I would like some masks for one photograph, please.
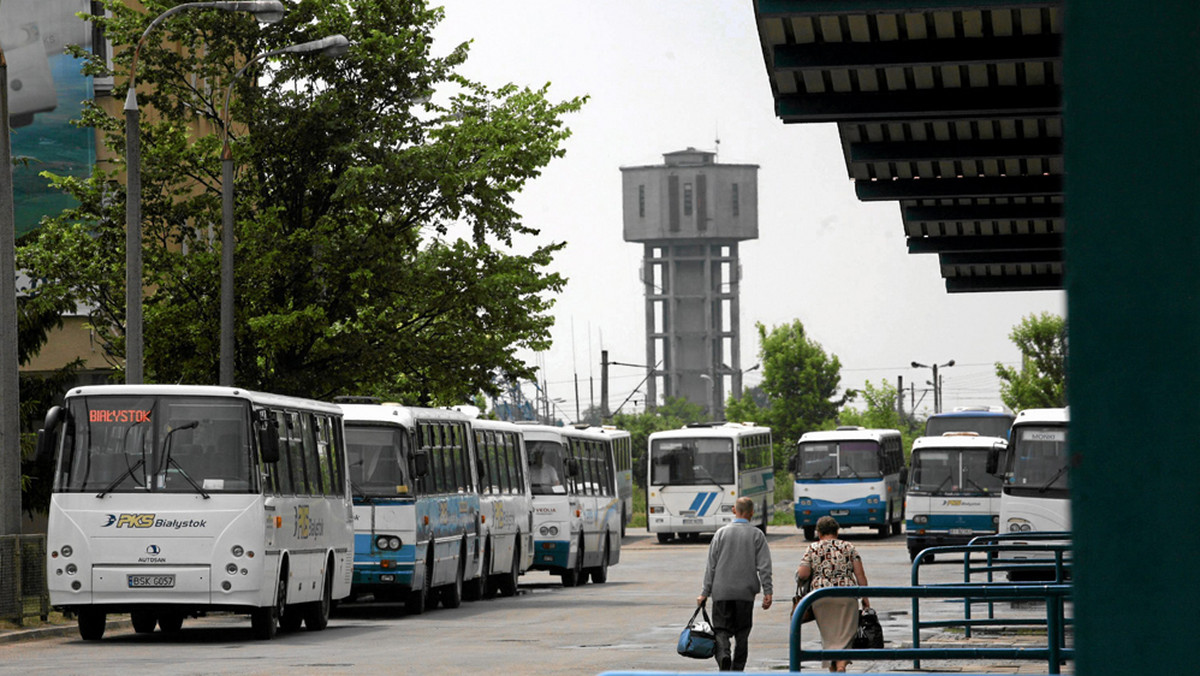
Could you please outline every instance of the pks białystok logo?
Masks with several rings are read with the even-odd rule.
[[[104,527],[115,526],[117,528],[150,528],[154,526],[156,518],[156,513],[123,513],[118,515],[108,514]]]

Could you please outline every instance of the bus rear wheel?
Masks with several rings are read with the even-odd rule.
[[[608,540],[606,539],[600,565],[591,569],[590,576],[593,583],[600,584],[606,583],[608,575],[610,548]]]
[[[317,601],[311,603],[306,606],[304,614],[304,623],[307,631],[321,631],[327,627],[332,606],[332,565],[327,565],[326,573],[323,585],[321,598]]]
[[[506,597],[510,597],[516,595],[519,582],[521,557],[520,544],[514,545],[510,571],[499,579],[496,585],[500,594]]]
[[[661,544],[665,544],[669,542],[672,538],[672,533],[658,532],[657,535],[658,542]]]

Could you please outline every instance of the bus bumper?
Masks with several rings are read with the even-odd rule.
[[[569,569],[570,562],[570,541],[564,540],[546,540],[534,539],[534,553],[532,569],[537,570],[547,570],[552,571]]]
[[[722,514],[717,516],[701,517],[680,517],[669,515],[654,515],[649,518],[648,525],[648,531],[656,533],[714,533],[720,528],[732,522],[733,514]]]
[[[844,503],[833,503],[817,500],[810,500],[811,504],[796,503],[794,507],[795,522],[798,527],[815,527],[817,520],[824,516],[830,516],[837,520],[840,527],[866,526],[878,526],[887,523],[887,504],[875,498],[876,502],[869,502],[865,499]]]

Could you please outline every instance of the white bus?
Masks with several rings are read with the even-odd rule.
[[[833,431],[807,432],[800,437],[796,453],[789,464],[789,470],[794,473],[794,509],[796,525],[803,530],[807,540],[814,540],[816,522],[822,516],[833,516],[842,528],[861,526],[875,527],[881,537],[900,533],[904,517],[904,498],[907,475],[900,432],[893,429],[870,429],[846,426]]]
[[[681,429],[652,433],[648,439],[647,516],[648,531],[656,533],[659,543],[666,543],[677,535],[693,539],[704,533],[712,533],[733,520],[733,505],[739,497],[750,497],[755,503],[755,520],[764,534],[773,512],[774,492],[773,455],[770,429],[752,423],[693,423]]]
[[[355,549],[352,593],[356,597],[368,593],[380,601],[404,601],[407,612],[417,615],[435,607],[439,601],[447,608],[455,608],[477,587],[482,563],[480,545],[482,525],[476,460],[469,417],[455,411],[384,404],[345,404],[341,404],[345,417],[347,448],[354,499]]]
[[[39,437],[39,452],[57,454],[47,536],[47,574],[51,604],[75,612],[84,640],[98,640],[104,635],[107,613],[129,613],[136,632],[178,631],[185,617],[207,611],[249,612],[255,637],[272,639],[278,628],[320,630],[327,625],[331,603],[349,594],[352,574],[353,518],[342,435],[341,409],[332,404],[224,387],[163,385],[82,386],[69,392],[63,406],[51,409]]]
[[[605,425],[601,429],[613,437],[613,450],[615,459],[617,490],[621,505],[620,509],[621,537],[625,535],[627,526],[633,514],[632,438],[629,432]]]
[[[481,470],[480,503],[484,552],[481,590],[477,590],[481,596],[489,596],[496,592],[504,596],[516,595],[520,575],[524,574],[532,564],[534,552],[532,498],[526,473],[527,457],[522,429],[513,423],[474,418],[471,422]]]
[[[534,507],[534,569],[545,570],[560,576],[565,587],[585,584],[589,576],[594,583],[606,583],[609,566],[620,562],[620,503],[618,499],[613,444],[615,435],[595,429],[580,429],[522,424],[529,458],[529,471]]]
[[[1029,409],[1019,412],[1013,424],[1007,453],[995,455],[1005,461],[991,469],[1002,473],[1003,481],[998,532],[1014,534],[1029,532],[1066,532],[1071,530],[1068,479],[1069,458],[1067,448],[1067,431],[1069,419],[1069,408]]]
[[[1005,438],[981,436],[973,432],[947,432],[940,436],[925,436],[914,440],[911,455],[911,467],[905,505],[907,546],[912,561],[926,547],[968,544],[976,536],[997,533],[1001,491],[1001,479],[987,471],[988,459],[992,451],[1005,448]]]

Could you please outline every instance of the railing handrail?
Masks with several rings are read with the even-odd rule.
[[[827,587],[815,590],[804,596],[795,609],[790,621],[789,670],[799,672],[802,659],[848,659],[856,657],[866,659],[918,659],[983,658],[1047,660],[1050,674],[1058,674],[1060,660],[1075,658],[1073,649],[1062,647],[1061,634],[1064,628],[1061,619],[1050,616],[1063,608],[1061,603],[1047,603],[1048,644],[1046,648],[917,648],[871,649],[867,650],[837,649],[804,650],[801,641],[801,617],[814,602],[823,598],[851,597],[888,598],[976,598],[996,600],[1012,600],[1030,597],[1064,599],[1072,595],[1071,585],[1059,584],[1040,585],[1006,584],[985,586],[973,585],[948,585],[901,587]]]

